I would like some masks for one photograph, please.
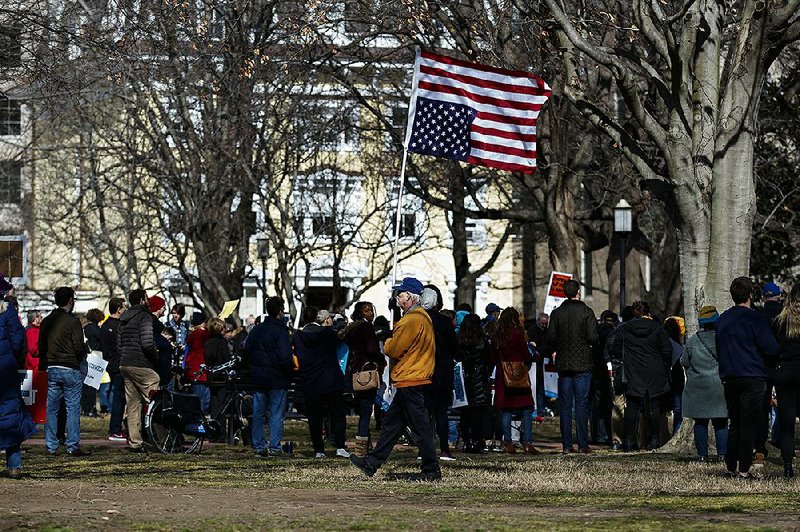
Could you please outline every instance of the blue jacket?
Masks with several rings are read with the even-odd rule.
[[[288,331],[283,321],[272,317],[267,317],[264,321],[253,328],[248,337],[245,348],[250,360],[253,383],[265,389],[289,389],[291,381],[291,375],[293,363]]]
[[[22,400],[20,388],[20,377],[18,371],[17,357],[23,350],[25,343],[25,333],[14,306],[4,301],[0,301],[0,362],[0,450],[19,444],[30,436],[34,432],[35,427],[31,417]]]
[[[754,309],[738,306],[734,306],[723,313],[717,320],[715,338],[716,347],[719,360],[719,374],[723,382],[728,378],[746,377],[767,380],[767,372],[764,359],[777,357],[780,347],[774,335],[766,318],[759,312]]]

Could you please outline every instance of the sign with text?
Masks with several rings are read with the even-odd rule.
[[[554,309],[558,307],[566,298],[564,291],[564,283],[573,278],[573,275],[569,273],[557,272],[552,272],[548,286],[548,289],[543,312],[546,314],[550,315]]]
[[[102,352],[98,351],[93,351],[87,356],[86,363],[86,375],[84,380],[84,384],[98,390],[99,388],[108,363],[102,356]]]
[[[22,397],[35,423],[44,423],[46,416],[47,392],[47,373],[42,371],[24,370],[20,370],[19,373],[21,392]]]

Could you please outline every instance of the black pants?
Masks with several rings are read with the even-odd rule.
[[[479,449],[483,449],[486,440],[489,433],[489,425],[491,418],[491,408],[488,404],[478,406],[468,406],[461,408],[461,416],[460,421],[462,437],[464,441],[465,449],[471,447]]]
[[[452,402],[453,393],[452,390],[435,390],[427,389],[425,396],[425,404],[433,419],[439,441],[440,449],[443,453],[449,453],[449,427],[448,410]]]
[[[729,419],[728,447],[725,461],[728,471],[748,472],[752,464],[754,448],[766,384],[764,380],[749,378],[730,378],[724,382],[724,389]]]
[[[82,388],[81,403],[81,415],[97,415],[96,402],[97,390],[90,386],[84,384]]]
[[[326,409],[330,416],[333,439],[337,449],[345,447],[345,434],[346,424],[344,399],[341,390],[324,394],[305,396],[306,408],[310,434],[315,453],[324,452],[323,424]]]
[[[779,430],[781,454],[784,464],[791,464],[794,454],[795,419],[798,415],[798,410],[800,407],[800,383],[795,383],[792,385],[776,385]]]
[[[607,372],[602,373],[594,372],[592,379],[592,390],[590,393],[591,417],[590,415],[591,433],[591,439],[596,442],[603,444],[611,444],[611,421],[613,404],[613,400],[610,379]]]
[[[397,388],[395,396],[385,416],[383,430],[374,450],[367,455],[366,460],[371,466],[377,469],[387,460],[394,446],[407,427],[411,429],[413,437],[419,449],[422,473],[436,473],[440,471],[438,459],[433,441],[433,432],[428,412],[425,406],[424,390],[422,386],[407,387]]]
[[[767,453],[766,444],[769,434],[770,419],[771,407],[772,391],[774,384],[774,379],[767,379],[766,384],[766,388],[761,401],[760,410],[758,414],[758,419],[756,437],[754,448],[757,452],[762,452],[766,457]]]
[[[637,447],[638,424],[640,412],[643,408],[648,424],[645,441],[650,448],[657,448],[661,446],[660,434],[661,397],[656,397],[652,398],[646,393],[644,397],[639,397],[630,395],[626,395],[626,405],[624,415],[623,427],[624,437],[624,448],[628,451]]]

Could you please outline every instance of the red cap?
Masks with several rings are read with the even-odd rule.
[[[150,311],[154,313],[166,306],[166,301],[162,298],[156,295],[148,297],[149,307]]]

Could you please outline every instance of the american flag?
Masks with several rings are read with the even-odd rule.
[[[540,110],[551,94],[551,88],[539,77],[526,72],[497,68],[419,50],[416,57],[413,87],[405,143],[406,151],[462,161],[472,164],[526,173],[534,173],[536,166],[536,124]]]

